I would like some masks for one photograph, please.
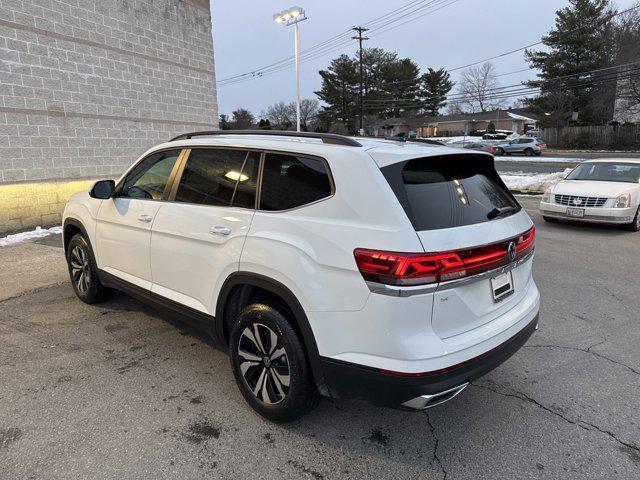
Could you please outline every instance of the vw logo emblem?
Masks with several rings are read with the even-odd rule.
[[[576,205],[581,205],[582,203],[582,199],[580,198],[574,198],[573,200],[573,204]]]
[[[510,242],[508,246],[508,257],[510,261],[514,261],[516,257],[517,249],[516,250],[516,245],[514,242]]]

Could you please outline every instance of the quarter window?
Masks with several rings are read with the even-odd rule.
[[[259,152],[250,152],[238,150],[216,149],[193,149],[188,157],[175,197],[175,201],[216,206],[236,206],[248,208],[255,208],[256,183],[260,156]]]
[[[270,211],[286,210],[308,204],[327,197],[331,195],[331,184],[326,165],[323,161],[309,157],[268,153],[265,157],[265,161],[260,201],[260,209]]]
[[[182,150],[170,150],[152,154],[137,165],[134,168],[127,176],[121,189],[120,196],[140,199],[161,200],[168,181],[174,166]]]

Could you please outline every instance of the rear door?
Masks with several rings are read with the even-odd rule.
[[[502,252],[495,266],[507,269],[506,277],[500,272],[490,275],[475,274],[471,269],[467,278],[450,278],[440,283],[435,294],[432,319],[434,331],[444,339],[469,331],[493,320],[514,306],[523,296],[531,274],[531,261],[514,262],[508,258],[509,243],[522,241],[521,235],[531,230],[532,222],[503,184],[496,172],[490,157],[477,155],[453,155],[414,159],[396,163],[382,168],[383,173],[389,182],[414,226],[426,253],[456,252],[462,258],[480,258]],[[494,270],[493,266],[478,271]]]
[[[169,201],[162,205],[157,214],[152,228],[150,255],[153,282],[152,291],[172,300],[204,313],[213,314],[212,300],[215,286],[232,272],[237,271],[241,252],[255,212],[256,190],[261,152],[235,149],[209,148],[196,148],[189,151],[184,157],[169,197]]]
[[[152,224],[163,201],[166,197],[169,181],[176,168],[182,150],[174,149],[154,153],[139,162],[118,185],[114,198],[103,201],[97,215],[96,238],[96,248],[98,267],[106,272],[146,289],[151,289],[151,276],[149,250]]]

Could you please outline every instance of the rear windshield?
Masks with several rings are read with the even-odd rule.
[[[476,156],[448,156],[440,157],[420,158],[394,164],[381,169],[416,230],[422,231],[464,226],[491,221],[490,218],[498,218],[494,211],[497,209],[506,212],[499,218],[519,212],[520,207],[498,176],[491,160]]]

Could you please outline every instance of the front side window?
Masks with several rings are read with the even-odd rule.
[[[119,196],[139,199],[156,200],[162,200],[164,192],[174,166],[182,150],[170,150],[155,153],[144,159],[130,171],[123,183]]]
[[[215,206],[235,206],[247,208],[255,208],[255,197],[260,155],[259,152],[251,152],[239,150],[215,149],[192,149],[189,155],[175,197],[175,201]]]
[[[311,203],[332,195],[332,188],[326,164],[317,158],[271,153],[265,155],[265,160],[260,201],[260,210],[279,211],[291,209]]]

